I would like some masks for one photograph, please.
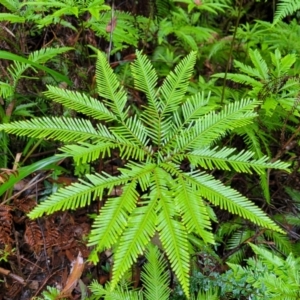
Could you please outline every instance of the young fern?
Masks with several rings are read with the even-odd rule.
[[[62,157],[74,157],[76,163],[89,162],[110,154],[113,149],[117,149],[120,157],[126,161],[125,166],[119,169],[120,175],[114,176],[104,173],[86,175],[86,179],[60,190],[38,206],[28,216],[34,218],[60,210],[73,209],[87,205],[95,199],[101,199],[116,186],[122,186],[123,194],[108,199],[95,220],[88,244],[95,247],[90,259],[95,262],[98,260],[97,252],[114,246],[114,262],[111,289],[115,288],[118,282],[157,232],[173,269],[185,293],[189,295],[189,272],[190,266],[189,237],[193,235],[201,238],[207,243],[214,243],[214,238],[211,232],[210,210],[207,201],[253,222],[262,227],[279,232],[283,232],[265,213],[248,199],[235,190],[225,185],[207,172],[215,168],[223,170],[233,169],[238,172],[255,173],[261,174],[265,169],[272,168],[287,169],[289,164],[277,161],[272,163],[264,156],[254,160],[252,152],[246,151],[239,153],[234,149],[219,149],[214,146],[219,139],[232,130],[248,126],[256,115],[254,110],[261,102],[247,99],[227,105],[221,112],[213,111],[207,112],[205,105],[209,105],[201,93],[185,98],[186,93],[196,60],[196,53],[192,52],[179,63],[173,72],[168,75],[161,86],[157,87],[157,75],[150,61],[141,52],[136,51],[137,60],[131,65],[135,88],[145,94],[148,102],[139,115],[130,116],[126,92],[109,66],[104,53],[98,52],[96,71],[97,86],[101,101],[86,95],[49,86],[46,96],[101,122],[95,128],[89,120],[65,118],[43,118],[0,125],[0,129],[10,133],[35,137],[56,139],[69,143],[60,149]],[[181,167],[182,161],[190,161],[190,169],[184,171]]]

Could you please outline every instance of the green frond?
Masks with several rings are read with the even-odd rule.
[[[204,92],[200,92],[193,95],[185,101],[181,107],[182,114],[183,118],[183,124],[187,124],[193,121],[217,108],[217,104],[210,104],[209,102],[210,96],[210,92],[205,99],[205,94]]]
[[[124,141],[128,141],[136,144],[141,147],[146,147],[148,142],[149,142],[148,137],[148,130],[141,121],[136,114],[135,116],[129,117],[127,118],[121,126],[115,126],[110,128],[111,132],[116,136],[118,140],[124,142]]]
[[[114,46],[110,54],[113,54],[126,48],[131,44],[134,48],[138,48],[138,43],[141,37],[142,31],[139,27],[143,27],[144,23],[148,24],[149,22],[147,18],[143,18],[140,16],[134,16],[128,12],[124,12],[116,9],[114,12],[114,16],[116,17],[118,25],[114,29],[112,37],[112,41]],[[98,10],[98,18],[89,20],[88,24],[97,36],[104,37],[108,41],[110,41],[111,36],[106,30],[107,25],[111,20],[111,12],[109,11],[99,14]]]
[[[264,198],[269,205],[271,201],[271,197],[269,187],[269,179],[268,170],[264,170],[260,175],[260,186],[262,190]]]
[[[242,127],[235,129],[235,131],[238,135],[242,136],[243,140],[247,146],[248,147],[246,148],[255,153],[255,158],[259,158],[263,156],[263,152],[262,150],[264,145],[266,145],[266,138],[265,134],[261,131],[257,123],[254,123],[248,126]],[[268,148],[265,150],[268,151]],[[270,154],[269,151],[268,154]]]
[[[89,139],[98,140],[100,139],[98,132],[94,128],[91,122],[87,120],[81,119],[68,118],[60,117],[62,118],[54,117],[44,117],[42,118],[36,118],[29,120],[25,121],[21,121],[8,124],[4,124],[0,125],[0,130],[4,130],[9,133],[11,133],[22,136],[27,136],[37,138],[57,139],[64,142],[68,142],[75,141],[77,142],[89,140]]]
[[[218,293],[219,295],[217,288],[213,289],[205,291],[199,291],[197,295],[197,297],[193,297],[190,299],[195,300],[218,300],[220,299]]]
[[[259,89],[263,88],[263,83],[247,75],[243,74],[232,74],[228,73],[226,77],[228,79],[240,84],[249,85],[253,87],[257,87]],[[225,73],[220,73],[212,75],[212,77],[217,78],[225,78]]]
[[[193,166],[200,166],[203,168],[212,170],[212,169],[216,168],[224,170],[231,170],[233,169],[238,172],[250,173],[251,175],[253,169],[257,174],[263,174],[264,170],[269,168],[273,168],[284,169],[288,170],[289,164],[282,162],[268,162],[269,159],[266,155],[258,159],[253,159],[254,152],[246,151],[240,151],[240,153],[232,155],[232,153],[237,150],[233,148],[227,148],[225,147],[219,150],[216,148],[212,149],[206,148],[193,151],[185,155],[181,158],[186,158],[190,161]]]
[[[249,55],[254,66],[258,71],[260,75],[260,79],[264,80],[268,80],[269,76],[268,71],[269,73],[269,70],[265,60],[262,57],[258,49],[255,49],[254,51],[251,49],[249,49]]]
[[[161,193],[158,208],[159,211],[157,228],[159,232],[160,239],[169,260],[171,264],[172,269],[175,273],[186,295],[189,295],[189,259],[188,242],[187,233],[182,223],[174,219],[174,203],[172,197]]]
[[[255,235],[255,231],[249,228],[243,228],[234,232],[228,240],[226,244],[226,250],[229,250],[236,249],[243,244],[248,240]]]
[[[89,246],[96,246],[96,249],[93,251],[100,252],[111,247],[118,242],[124,230],[127,226],[129,217],[132,213],[136,205],[139,195],[136,189],[137,180],[133,180],[122,188],[122,194],[118,197],[109,198],[94,221],[91,233],[89,239]],[[123,275],[127,269],[121,274]],[[114,281],[115,285],[118,282]]]
[[[22,77],[22,75],[30,66],[31,65],[21,62],[17,61],[13,61],[15,62],[8,67],[8,71],[10,74],[13,80],[13,88],[15,89],[18,82]]]
[[[111,150],[119,146],[114,143],[105,143],[99,142],[95,144],[91,144],[82,142],[78,144],[80,145],[67,145],[59,149],[64,153],[58,155],[64,157],[68,156],[72,157],[77,165],[88,163],[111,155]]]
[[[147,248],[146,258],[147,262],[142,272],[141,277],[143,281],[145,289],[144,292],[147,300],[168,300],[170,295],[170,289],[168,288],[169,282],[168,284],[168,279],[167,265],[166,261],[164,257],[156,246],[149,244]]]
[[[131,65],[131,69],[134,80],[134,85],[136,89],[143,92],[146,96],[148,101],[147,106],[145,109],[147,113],[157,120],[159,120],[160,116],[161,105],[159,99],[156,98],[157,95],[156,86],[158,78],[156,72],[147,56],[142,54],[140,51],[136,51],[137,58]],[[146,117],[150,117],[147,114]]]
[[[114,177],[107,174],[103,172],[102,175],[97,174],[95,175],[86,175],[87,179],[91,182],[88,182],[80,179],[80,183],[75,183],[65,188],[59,189],[56,193],[52,195],[44,201],[38,206],[33,209],[28,215],[31,219],[41,217],[45,213],[50,214],[56,211],[62,210],[73,209],[85,206],[89,204],[94,200],[98,198],[102,199],[105,189],[110,193],[114,186],[124,185],[130,179],[125,176]]]
[[[158,18],[161,20],[162,19],[164,19],[169,15],[170,11],[173,11],[174,7],[173,1],[171,0],[163,0],[165,1],[159,0],[155,0],[156,16]]]
[[[101,285],[95,280],[94,280],[89,287],[93,294],[93,297],[88,299],[99,300],[97,299],[112,300],[143,300],[143,298],[140,294],[135,291],[131,290],[128,285],[123,284],[119,286],[117,286],[113,291],[111,288],[110,283],[106,283],[104,288],[102,285]]]
[[[36,67],[40,64],[44,63],[56,56],[72,49],[73,48],[67,47],[63,47],[59,48],[47,48],[39,50],[33,52],[29,55],[28,60],[23,61],[22,59],[20,60],[14,60],[14,63],[9,66],[8,70],[10,74],[13,79],[13,89],[15,89],[19,80],[22,78],[24,72],[29,68]]]
[[[198,192],[186,183],[183,176],[178,175],[178,180],[176,184],[175,191],[175,199],[173,199],[177,202],[178,210],[180,211],[183,223],[187,229],[188,233],[195,232],[202,238],[205,243],[214,243],[214,237],[211,231],[211,224],[206,207]]]
[[[0,21],[7,21],[11,23],[24,23],[26,20],[26,18],[16,15],[12,13],[0,13]]]
[[[275,14],[273,22],[273,25],[277,24],[278,22],[284,18],[289,15],[291,15],[299,10],[300,10],[300,2],[297,0],[280,0],[278,4],[277,3],[277,8]]]
[[[149,163],[151,162],[145,163],[141,163],[129,162],[126,166],[126,168],[119,168],[120,172],[124,175],[129,176],[134,179],[138,180],[138,182],[143,192],[145,192],[148,188],[151,182],[151,178],[150,177],[157,167],[158,166],[154,163]]]
[[[267,229],[264,233],[265,236],[270,240],[274,242],[277,249],[282,253],[286,255],[288,255],[293,252],[293,248],[289,237],[280,233],[268,230]]]
[[[149,186],[150,180],[150,175],[155,168],[155,164],[145,164],[137,165],[133,163],[130,163],[127,168],[121,169],[120,170],[122,174],[118,178],[119,182],[117,184],[109,185],[105,188],[109,188],[108,194],[110,193],[113,186],[127,184],[123,189],[121,196],[114,198],[109,198],[104,207],[101,209],[100,214],[95,220],[89,241],[90,245],[96,245],[96,248],[94,252],[100,251],[108,247],[108,248],[116,242],[121,235],[125,227],[127,227],[130,220],[128,220],[129,216],[134,211],[139,194],[136,190],[136,184],[138,183],[145,188]],[[96,187],[98,188],[100,182],[98,180],[92,181],[89,174],[89,178]],[[99,199],[103,196],[99,193]]]
[[[92,97],[79,92],[66,90],[48,85],[48,91],[42,93],[47,97],[63,105],[68,108],[73,109],[78,112],[82,113],[88,116],[92,117],[97,120],[102,120],[107,122],[111,121],[116,120],[116,116],[109,110],[107,108],[102,102]]]
[[[251,247],[255,254],[257,254],[262,261],[262,262],[268,266],[268,269],[271,269],[278,276],[282,275],[286,276],[290,276],[294,275],[292,273],[288,274],[285,274],[284,266],[286,265],[285,260],[282,258],[267,250],[257,246],[251,243],[248,243]],[[292,253],[291,256],[292,258]]]
[[[186,49],[188,51],[192,50],[193,51],[197,51],[198,46],[196,41],[195,37],[191,35],[188,29],[191,29],[191,26],[186,26],[186,28],[180,27],[180,29],[178,30],[174,30],[174,33],[184,47],[184,49]],[[200,32],[202,33],[201,36],[205,35],[205,30],[204,32]],[[194,29],[193,27],[192,29]]]
[[[271,52],[270,54],[273,66],[275,66],[275,70],[272,73],[276,76],[274,77],[278,78],[287,74],[289,74],[288,73],[294,64],[296,62],[297,58],[296,54],[293,53],[289,54],[288,54],[285,56],[283,58],[279,49],[275,49],[275,52],[273,53]]]
[[[185,176],[186,180],[187,180],[193,185],[198,188],[199,192],[201,196],[207,199],[215,205],[219,205],[221,209],[225,209],[234,214],[236,214],[257,224],[263,227],[282,233],[285,232],[277,225],[259,208],[250,201],[250,200],[243,196],[237,191],[229,187],[225,186],[218,180],[217,180],[212,176],[208,174],[195,172]]]
[[[124,274],[132,265],[136,260],[140,254],[142,254],[145,248],[149,241],[153,236],[155,232],[156,220],[156,214],[155,210],[157,205],[157,198],[150,198],[149,201],[143,201],[144,206],[140,207],[136,207],[132,213],[128,222],[126,230],[120,239],[118,246],[115,252],[114,258],[113,275],[113,279],[111,283],[113,289]]]
[[[263,79],[260,73],[257,69],[252,67],[248,65],[246,65],[236,60],[234,60],[234,66],[240,70],[242,72],[248,75],[249,76],[255,77],[259,79]]]
[[[158,78],[156,73],[151,63],[148,58],[139,51],[136,51],[137,60],[131,65],[132,75],[134,79],[134,84],[137,89],[145,93],[148,101],[147,106],[141,115],[141,119],[148,128],[148,134],[152,139],[155,144],[160,144],[161,140],[161,128],[162,124],[161,115],[162,104],[161,100],[157,98],[157,93],[156,86]]]
[[[0,96],[4,98],[5,99],[9,99],[14,93],[14,87],[10,84],[4,82],[0,82]]]
[[[196,52],[192,52],[181,61],[176,67],[174,71],[175,72],[171,71],[164,81],[162,85],[158,91],[160,97],[163,101],[162,108],[162,116],[176,111],[181,103],[186,92],[189,84],[189,80],[192,76],[194,66],[196,62]]]
[[[193,121],[198,120],[202,116],[212,111],[216,108],[216,105],[208,105],[209,95],[207,100],[204,100],[204,93],[198,93],[187,99],[181,107],[181,109],[173,113],[173,117],[168,119],[164,123],[168,122],[166,129],[166,134],[164,137],[164,149],[168,149],[168,147],[172,142],[176,141],[182,130],[188,126],[189,128],[193,122]]]
[[[42,48],[42,49],[31,52],[29,56],[28,55],[28,59],[34,62],[41,63],[41,64],[44,63],[58,55],[74,49],[75,48],[69,47],[64,47],[54,48],[48,47],[46,48]]]
[[[6,8],[12,12],[17,12],[20,7],[20,1],[18,0],[0,0],[0,4],[1,4],[6,7]]]
[[[209,146],[229,130],[244,126],[252,122],[253,118],[257,116],[252,110],[259,104],[256,100],[244,99],[243,100],[226,105],[220,113],[212,112],[202,117],[197,121],[190,123],[189,127],[181,131],[181,133],[173,139],[171,147],[174,147],[174,159],[176,159],[176,155],[181,154],[188,150],[193,150]]]
[[[98,57],[96,65],[96,79],[98,92],[100,96],[106,99],[105,104],[112,109],[117,118],[123,121],[127,118],[127,113],[128,112],[124,111],[127,100],[127,95],[110,66],[104,53],[98,51]]]

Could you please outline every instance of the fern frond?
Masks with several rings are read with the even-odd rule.
[[[293,248],[290,240],[288,236],[286,235],[280,234],[280,233],[268,230],[267,229],[264,233],[265,236],[270,240],[274,241],[275,244],[277,249],[281,252],[286,255],[288,255],[293,252]]]
[[[196,62],[196,52],[192,52],[182,60],[175,68],[174,72],[170,72],[159,89],[158,92],[163,102],[162,105],[162,116],[176,111],[181,103],[184,96],[187,90],[189,84],[189,80],[192,76],[193,68]]]
[[[193,297],[190,299],[195,300],[219,300],[219,293],[217,289],[218,288],[216,288],[205,291],[199,291],[197,295],[197,297]]]
[[[145,93],[148,103],[141,115],[141,120],[147,125],[149,134],[155,143],[160,144],[160,139],[159,135],[161,130],[161,107],[162,105],[160,99],[157,98],[157,93],[156,86],[158,77],[151,63],[147,57],[141,54],[138,50],[136,53],[137,57],[136,61],[131,65],[131,69],[134,80],[134,84],[137,89]],[[152,122],[154,118],[155,122]]]
[[[275,66],[276,67],[275,72],[272,72],[275,78],[279,78],[287,74],[296,61],[297,58],[295,54],[294,53],[288,54],[283,57],[282,58],[281,53],[279,49],[275,49],[275,52],[273,53],[271,52],[270,54],[273,66]]]
[[[236,60],[234,60],[234,66],[240,70],[242,72],[250,76],[255,77],[259,79],[264,79],[261,75],[260,73],[257,69],[252,67],[248,65],[246,65]]]
[[[91,144],[82,142],[78,144],[80,145],[68,145],[61,148],[59,149],[65,154],[60,154],[58,155],[64,157],[68,156],[73,157],[74,160],[77,165],[88,163],[111,155],[111,150],[119,146],[114,143],[108,143],[110,142],[102,143],[100,142],[95,144]]]
[[[197,51],[198,46],[196,41],[194,37],[190,34],[187,33],[182,30],[183,28],[184,27],[180,27],[180,30],[174,30],[173,28],[175,36],[181,41],[177,44],[182,44],[187,51],[193,50],[191,51]]]
[[[229,170],[233,169],[238,172],[252,173],[252,170],[259,174],[263,174],[264,170],[268,168],[288,169],[289,165],[288,163],[279,162],[269,163],[268,161],[269,159],[266,155],[257,160],[253,159],[254,153],[249,151],[242,151],[238,154],[232,155],[235,149],[229,148],[222,148],[221,150],[205,148],[203,149],[195,150],[187,154],[182,156],[182,158],[186,158],[195,166],[200,166],[206,169],[212,169],[216,168],[224,170]]]
[[[167,149],[170,143],[177,139],[180,134],[184,128],[189,127],[194,120],[198,120],[202,116],[212,111],[216,108],[216,105],[208,105],[209,95],[207,100],[204,100],[204,93],[198,93],[187,99],[181,107],[181,111],[179,110],[173,113],[173,117],[170,121],[167,128],[168,128],[166,136],[164,138],[164,149]]]
[[[80,183],[75,183],[63,189],[58,190],[58,192],[52,195],[46,200],[36,207],[28,214],[30,218],[36,218],[41,216],[45,213],[48,214],[61,210],[74,209],[78,207],[82,207],[89,204],[98,197],[101,199],[106,189],[110,193],[114,186],[124,185],[130,179],[125,176],[114,177],[104,173],[101,175],[86,175],[86,176],[90,182],[88,182],[80,179]]]
[[[7,21],[11,23],[24,23],[26,20],[26,18],[16,15],[12,13],[0,13],[0,21]]]
[[[113,279],[111,283],[113,289],[124,274],[132,265],[136,260],[139,254],[142,254],[145,248],[149,241],[153,236],[155,232],[156,220],[156,214],[157,200],[155,197],[148,200],[150,201],[143,201],[144,206],[135,208],[131,215],[127,225],[127,229],[122,236],[117,247],[114,258],[113,275]]]
[[[123,88],[120,84],[117,78],[112,69],[111,69],[106,57],[102,52],[98,51],[98,57],[96,65],[96,77],[97,87],[99,95],[105,99],[110,101],[105,101],[105,104],[112,109],[116,116],[118,118],[123,121],[126,119],[127,115],[126,111],[124,111],[126,102],[127,102],[127,97],[126,93]]]
[[[226,250],[229,250],[236,249],[243,244],[248,240],[255,235],[255,231],[248,228],[244,228],[234,232],[228,240],[226,244]]]
[[[263,88],[263,83],[262,83],[247,75],[243,74],[232,74],[228,73],[226,77],[228,79],[240,84],[249,85],[253,87],[255,87],[259,89]],[[212,77],[217,78],[225,78],[225,73],[220,73],[212,75]]]
[[[189,295],[189,258],[188,243],[187,234],[185,229],[181,222],[177,221],[169,216],[172,215],[171,209],[172,210],[173,204],[170,197],[165,197],[162,195],[160,199],[159,206],[161,210],[160,214],[158,216],[158,227],[160,239],[165,250],[172,267],[186,295]]]
[[[145,288],[144,293],[147,300],[154,300],[158,299],[163,300],[168,300],[170,295],[170,290],[168,287],[168,272],[166,272],[167,265],[163,255],[160,253],[158,248],[150,244],[148,244],[146,256],[147,261],[141,275]]]
[[[187,183],[185,179],[181,174],[181,170],[170,164],[161,163],[161,167],[174,176],[174,174],[177,178],[172,189],[173,195],[175,196],[176,206],[182,217],[183,224],[184,224],[188,232],[196,232],[207,243],[214,243],[214,238],[210,231],[211,225],[206,206],[205,205],[198,192],[189,185]]]
[[[291,15],[299,10],[300,10],[300,4],[298,0],[280,0],[278,4],[277,3],[277,8],[275,14],[273,22],[273,26],[278,23],[278,22],[284,18],[289,15]]]
[[[111,121],[116,120],[116,116],[109,110],[106,107],[102,102],[92,97],[79,92],[66,90],[53,86],[47,85],[48,91],[44,92],[43,94],[56,102],[60,103],[66,107],[82,113],[92,117],[98,120],[103,120],[108,122]]]
[[[157,227],[162,244],[170,261],[172,267],[186,295],[189,295],[189,257],[187,233],[182,223],[174,219],[176,212],[172,197],[167,189],[163,188],[161,181],[165,181],[164,174],[168,174],[164,170],[158,169],[154,177],[156,184],[155,192],[159,200],[157,209],[158,213]]]
[[[149,142],[148,137],[148,129],[141,121],[136,114],[132,117],[128,117],[121,126],[115,126],[110,128],[111,132],[116,136],[119,141],[129,141],[136,144],[141,147],[146,147],[148,142]]]
[[[182,126],[186,125],[192,121],[196,120],[200,117],[208,113],[217,108],[217,104],[210,104],[209,102],[210,96],[210,92],[206,97],[204,92],[199,92],[189,98],[185,101],[181,107],[182,114],[184,122]]]
[[[127,285],[123,284],[119,286],[117,286],[113,291],[109,283],[107,283],[104,288],[102,285],[101,285],[95,280],[96,281],[93,281],[89,287],[93,293],[93,297],[91,299],[96,300],[100,299],[109,300],[143,300],[143,297],[142,297],[136,292],[132,290],[128,287],[128,283]]]
[[[160,100],[156,98],[157,93],[156,88],[158,77],[149,59],[144,55],[142,55],[140,51],[136,51],[137,58],[131,66],[132,75],[134,79],[134,85],[137,90],[144,92],[148,100],[147,107],[145,107],[146,112],[150,114],[158,121],[161,108]]]
[[[265,60],[262,57],[258,49],[255,49],[254,51],[251,49],[249,49],[249,55],[254,66],[258,71],[260,75],[260,78],[264,80],[268,80],[269,76],[268,71],[269,73],[269,70]]]
[[[74,49],[71,47],[66,47],[54,48],[48,47],[46,48],[42,48],[42,49],[31,52],[29,56],[28,55],[28,59],[34,62],[40,63],[44,63],[58,55]]]
[[[89,243],[91,245],[96,245],[95,252],[101,251],[107,247],[111,247],[118,239],[121,235],[123,231],[128,225],[128,221],[129,215],[131,215],[135,208],[139,195],[136,190],[136,184],[141,182],[143,186],[149,186],[149,174],[153,172],[155,165],[148,164],[148,165],[137,166],[131,165],[129,166],[132,168],[122,169],[122,175],[118,177],[120,184],[114,184],[114,186],[119,185],[123,185],[127,181],[131,181],[124,186],[122,195],[116,198],[110,198],[102,209],[99,216],[96,219],[90,236]],[[97,180],[92,183],[98,186],[99,180]],[[98,194],[101,200],[102,195]],[[109,185],[107,188],[113,187]]]
[[[0,125],[0,130],[4,130],[9,133],[13,133],[17,135],[23,136],[25,135],[30,137],[39,138],[56,139],[65,142],[77,141],[75,142],[85,141],[89,139],[99,140],[100,139],[99,135],[92,125],[90,121],[82,119],[51,117],[53,118],[44,117],[42,118],[38,118],[25,121],[21,121],[8,124],[4,124]]]
[[[250,200],[243,196],[238,192],[229,187],[225,186],[219,181],[209,174],[194,172],[186,176],[184,174],[185,179],[189,181],[191,185],[198,186],[199,192],[202,197],[209,199],[209,201],[216,205],[220,206],[221,209],[225,209],[234,214],[236,214],[257,224],[266,228],[274,230],[281,233],[285,232],[269,218],[267,216],[262,210],[253,204]]]
[[[228,131],[249,124],[256,115],[252,110],[260,103],[256,101],[248,99],[245,99],[238,102],[227,104],[220,113],[212,112],[206,115],[193,123],[190,123],[190,126],[181,131],[181,133],[177,135],[176,139],[172,140],[172,145],[175,149],[173,156],[176,161],[176,155],[181,154],[188,150],[200,149],[209,145],[217,139],[222,136]]]
[[[137,181],[135,179],[122,188],[123,192],[121,196],[114,198],[109,198],[102,209],[100,213],[96,218],[93,225],[89,240],[89,246],[95,245],[96,247],[95,251],[100,252],[111,247],[113,245],[118,241],[124,230],[127,226],[129,217],[134,209],[139,195],[136,190]],[[121,274],[123,275],[127,269]],[[122,266],[122,271],[124,269]],[[120,278],[118,276],[118,281]]]
[[[4,98],[5,99],[9,99],[14,93],[14,88],[13,86],[9,84],[4,82],[0,82],[0,96]]]
[[[17,12],[20,7],[20,1],[18,0],[0,0],[0,4],[1,4],[6,7],[6,8],[12,12]]]
[[[295,278],[295,271],[298,272],[300,266],[300,262],[299,258],[295,259],[292,254],[290,254],[286,261],[282,258],[267,250],[257,246],[251,243],[249,243],[249,244],[254,252],[259,256],[263,263],[267,265],[268,269],[273,270],[271,271],[280,277],[281,276],[286,277]],[[290,268],[289,266],[288,268],[290,273],[286,273],[287,266],[291,263],[292,260],[295,267]]]

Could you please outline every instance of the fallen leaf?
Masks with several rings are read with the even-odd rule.
[[[117,22],[117,21],[116,17],[113,17],[106,27],[106,32],[108,33],[113,32],[116,26]]]
[[[77,285],[78,281],[80,278],[82,274],[84,267],[84,263],[82,255],[80,251],[79,252],[77,257],[72,263],[73,265],[71,269],[70,274],[67,280],[66,284],[64,288],[61,292],[59,296],[59,298],[66,297],[70,296],[72,292]]]

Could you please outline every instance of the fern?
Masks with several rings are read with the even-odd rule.
[[[126,48],[130,45],[135,47],[138,45],[138,41],[143,38],[148,26],[149,20],[146,18],[139,16],[136,17],[127,12],[115,11],[113,16],[116,18],[117,26],[114,27],[113,34],[107,31],[107,26],[111,21],[112,16],[110,12],[105,12],[101,14],[99,18],[93,18],[84,24],[87,28],[91,28],[95,33],[96,35],[104,38],[108,41],[112,40],[114,47],[111,54]]]
[[[101,286],[98,282],[94,281],[90,286],[90,288],[93,294],[92,299],[100,299],[109,300],[122,299],[122,300],[126,299],[131,300],[136,299],[157,300],[155,299],[167,300],[169,299],[170,291],[168,287],[168,273],[166,270],[166,262],[164,258],[156,247],[150,244],[147,248],[146,256],[147,262],[142,270],[141,277],[143,281],[145,287],[144,291],[136,291],[132,290],[126,285],[118,285],[116,289],[112,291],[109,285],[105,287]]]
[[[60,22],[61,24],[70,28],[77,32],[75,27],[68,21],[60,20],[63,16],[68,15],[74,15],[77,19],[86,12],[89,12],[94,18],[98,19],[99,11],[111,10],[109,6],[104,4],[104,0],[90,0],[86,1],[82,0],[53,0],[49,1],[40,0],[30,1],[23,4],[29,7],[33,7],[35,11],[38,11],[38,18],[34,19],[39,28]],[[40,10],[47,13],[46,17],[41,15]]]
[[[252,249],[258,257],[256,260],[252,259],[248,259],[248,265],[245,269],[238,265],[228,264],[234,271],[236,275],[239,274],[239,276],[245,274],[247,277],[247,282],[255,287],[255,288],[260,289],[264,286],[265,291],[256,298],[259,299],[271,299],[294,300],[299,299],[299,270],[300,264],[299,258],[296,258],[291,254],[285,259],[278,256],[273,253],[268,251],[253,244],[250,245]]]
[[[73,48],[67,47],[60,48],[48,48],[35,51],[30,54],[28,58],[28,63],[23,62],[19,61],[13,61],[15,62],[9,66],[8,71],[11,77],[13,82],[10,86],[6,83],[0,81],[0,93],[5,99],[9,99],[15,92],[17,85],[22,77],[25,71],[34,67],[29,63],[38,64],[38,65],[46,63],[49,60],[56,56],[72,49]]]
[[[275,14],[273,22],[273,25],[277,23],[284,18],[289,15],[291,15],[299,10],[300,10],[300,4],[298,0],[280,0],[278,4],[277,3],[277,8]]]
[[[51,138],[72,144],[62,147],[60,157],[74,156],[77,164],[84,162],[90,162],[105,155],[109,155],[112,149],[117,149],[121,158],[126,160],[125,166],[119,169],[120,175],[115,177],[105,173],[88,175],[86,179],[60,190],[38,206],[28,215],[34,219],[45,213],[49,214],[59,210],[72,209],[86,205],[95,199],[102,198],[116,186],[122,186],[123,192],[120,196],[108,199],[95,220],[88,244],[96,247],[90,258],[93,262],[98,260],[97,252],[112,247],[116,250],[111,289],[116,288],[118,282],[157,232],[173,269],[182,286],[185,293],[189,294],[189,237],[191,233],[203,239],[207,243],[214,243],[211,227],[210,218],[213,214],[206,200],[268,229],[283,232],[266,214],[248,199],[230,187],[226,186],[204,170],[213,168],[232,169],[240,172],[261,174],[267,168],[287,169],[289,164],[278,161],[271,163],[264,156],[255,160],[252,153],[247,151],[239,153],[234,149],[217,149],[215,143],[222,137],[234,129],[249,125],[256,116],[254,110],[261,102],[247,99],[226,105],[222,111],[207,112],[202,94],[192,96],[186,99],[186,92],[196,59],[196,53],[192,52],[178,64],[176,68],[169,74],[160,87],[157,87],[157,75],[147,57],[136,51],[137,60],[131,65],[135,88],[146,95],[148,103],[139,114],[129,117],[126,92],[109,66],[104,53],[98,52],[96,75],[98,94],[104,99],[98,103],[96,99],[77,93],[51,87],[45,94],[52,99],[69,106],[71,96],[75,99],[75,107],[82,113],[102,121],[95,128],[89,120],[65,118],[40,118],[8,124],[0,125],[0,129],[10,133],[48,139]],[[190,161],[190,170],[184,171],[180,168],[182,161]],[[90,110],[95,104],[95,111]]]

